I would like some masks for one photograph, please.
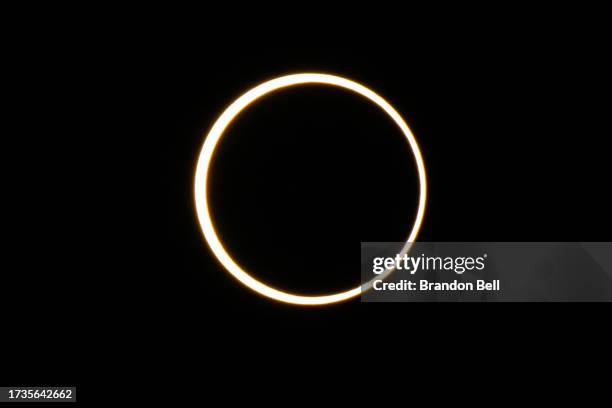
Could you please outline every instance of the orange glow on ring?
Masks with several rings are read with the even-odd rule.
[[[354,92],[366,98],[384,110],[399,127],[409,142],[419,172],[419,203],[415,221],[401,254],[406,253],[416,239],[424,216],[427,191],[425,168],[419,147],[407,124],[399,114],[388,102],[371,90],[353,81],[333,75],[312,73],[302,73],[275,78],[253,88],[234,101],[221,115],[214,124],[205,139],[197,164],[194,187],[196,209],[200,225],[206,241],[221,264],[239,281],[251,289],[266,297],[288,303],[304,305],[321,305],[343,301],[356,296],[371,287],[371,281],[367,283],[343,292],[319,296],[304,296],[278,290],[259,281],[246,272],[232,259],[223,246],[214,228],[209,209],[207,195],[208,172],[215,148],[229,124],[236,118],[238,114],[255,101],[265,95],[280,89],[302,84],[322,84],[340,87]],[[388,269],[379,280],[393,271]]]

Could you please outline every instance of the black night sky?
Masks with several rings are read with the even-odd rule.
[[[104,35],[83,43],[40,41],[28,53],[39,65],[21,59],[14,82],[22,89],[12,100],[18,109],[2,155],[12,194],[3,197],[12,207],[5,215],[9,245],[3,270],[1,307],[6,312],[2,337],[8,342],[2,367],[12,384],[76,384],[83,399],[95,398],[96,384],[116,381],[176,384],[198,380],[187,373],[212,367],[219,357],[235,373],[289,360],[307,367],[332,359],[339,364],[368,357],[367,350],[406,341],[424,352],[463,345],[465,332],[481,338],[517,341],[545,325],[555,334],[601,328],[603,312],[591,305],[465,304],[363,304],[357,299],[325,307],[298,307],[265,299],[241,285],[225,271],[208,248],[197,223],[192,186],[196,162],[205,134],[225,107],[251,86],[281,75],[303,72],[331,73],[353,79],[378,92],[402,114],[418,140],[428,173],[429,199],[419,239],[425,241],[608,241],[610,228],[608,101],[604,106],[604,56],[595,43],[500,36],[401,41],[391,46],[358,42],[329,45],[210,47],[177,41],[144,41],[108,47]],[[402,241],[413,223],[419,189],[413,160],[403,135],[379,109],[351,92],[320,86],[306,86],[271,94],[244,112],[228,130],[212,162],[210,198],[213,217],[230,253],[257,277],[280,288],[306,294],[320,294],[352,287],[359,283],[358,254],[360,241]],[[498,349],[513,355],[512,347],[500,345]]]

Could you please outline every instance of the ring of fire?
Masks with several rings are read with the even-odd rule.
[[[278,290],[259,281],[244,270],[232,259],[223,246],[213,225],[207,198],[208,174],[215,148],[227,127],[243,110],[263,96],[280,89],[298,85],[311,84],[322,84],[344,88],[363,96],[385,111],[390,118],[394,121],[408,140],[417,166],[419,178],[419,202],[416,217],[410,233],[400,255],[407,253],[418,235],[425,212],[427,187],[425,167],[418,144],[409,127],[397,111],[383,98],[368,88],[353,81],[333,75],[314,73],[303,73],[279,77],[260,84],[245,93],[228,106],[214,124],[206,137],[197,163],[194,186],[195,203],[198,219],[206,241],[217,258],[227,271],[246,286],[264,296],[282,302],[304,305],[320,305],[340,302],[356,296],[372,287],[370,282],[343,292],[319,296],[306,296]],[[393,270],[387,270],[379,279],[389,274]]]

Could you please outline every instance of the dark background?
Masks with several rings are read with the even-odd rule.
[[[585,337],[596,344],[605,327],[606,304],[360,304],[359,299],[324,307],[298,307],[267,300],[237,283],[219,264],[208,249],[197,224],[192,191],[196,160],[205,134],[222,110],[244,91],[261,82],[285,74],[308,71],[337,74],[363,83],[383,96],[405,117],[420,145],[428,173],[429,199],[419,240],[430,241],[609,241],[608,70],[598,34],[578,36],[571,30],[522,36],[506,30],[496,35],[397,37],[393,45],[375,41],[278,45],[265,42],[232,47],[157,38],[127,40],[109,45],[103,36],[85,44],[39,40],[36,47],[20,51],[14,83],[20,90],[12,101],[20,113],[11,115],[10,147],[4,150],[11,209],[5,213],[9,245],[3,281],[5,364],[9,384],[77,384],[83,398],[95,399],[99,382],[200,383],[194,373],[213,372],[219,377],[248,382],[260,375],[259,369],[290,365],[332,373],[336,365],[355,369],[390,344],[405,344],[413,359],[443,352],[451,365],[458,349],[471,345],[505,358],[524,355],[518,344],[540,351],[569,336]],[[212,209],[227,246],[256,276],[280,287],[305,293],[320,293],[353,286],[359,281],[357,254],[360,241],[400,241],[412,226],[417,190],[414,163],[401,134],[374,106],[349,93],[317,86],[279,92],[254,105],[229,129],[213,164]]]

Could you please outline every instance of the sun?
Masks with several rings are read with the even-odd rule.
[[[408,141],[417,166],[419,178],[419,203],[414,223],[400,255],[407,253],[411,245],[416,239],[421,226],[425,211],[427,192],[426,172],[422,156],[417,142],[409,127],[398,112],[384,99],[373,91],[358,83],[339,76],[317,73],[301,73],[279,77],[262,83],[249,90],[229,105],[215,122],[206,137],[197,162],[194,185],[195,205],[198,219],[206,241],[219,261],[231,275],[247,287],[264,296],[282,302],[303,305],[324,305],[343,301],[355,297],[371,287],[370,282],[342,292],[318,296],[306,296],[278,290],[257,280],[235,262],[226,251],[216,231],[211,217],[207,195],[209,168],[217,145],[229,125],[243,110],[263,96],[288,87],[312,84],[321,84],[343,88],[359,94],[378,106],[396,123]],[[393,271],[389,269],[383,277]]]

